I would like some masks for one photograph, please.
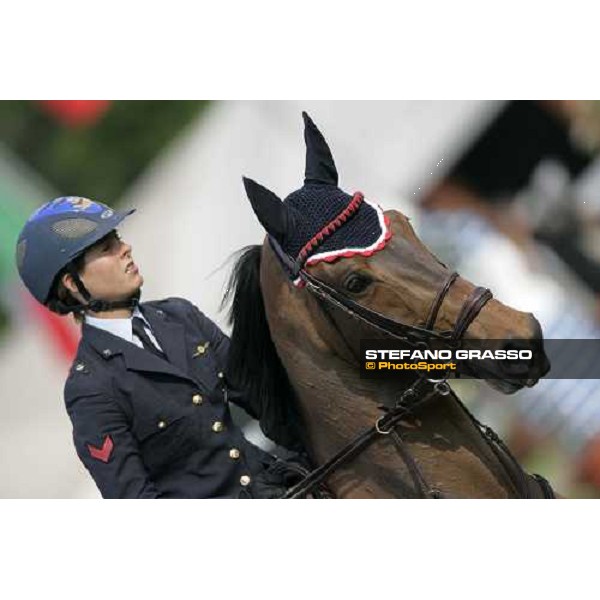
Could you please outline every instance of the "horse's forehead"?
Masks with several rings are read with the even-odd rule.
[[[410,219],[403,213],[395,209],[390,209],[383,212],[392,224],[400,226],[404,228],[410,228]]]
[[[360,191],[351,196],[336,188],[320,186],[306,186],[287,198],[285,202],[294,213],[294,227],[285,238],[283,247],[287,254],[296,259],[300,259],[309,266],[323,261],[328,262],[356,255],[369,256],[383,248],[392,235],[389,225],[382,209],[375,203],[367,200]]]
[[[407,216],[396,210],[388,210],[384,213],[390,226],[390,230],[393,234],[380,252],[347,254],[349,256],[341,256],[334,261],[319,261],[313,265],[315,274],[325,274],[328,270],[334,273],[342,274],[348,270],[361,270],[370,271],[379,279],[385,279],[396,275],[401,276],[405,268],[412,269],[416,260],[421,265],[423,256],[430,256],[426,248],[415,233]]]

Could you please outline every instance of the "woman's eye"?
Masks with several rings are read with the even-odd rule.
[[[120,238],[116,235],[114,235],[110,237],[104,242],[102,249],[103,252],[107,252],[111,250],[115,247],[119,245],[120,242]]]
[[[372,282],[371,278],[365,275],[361,274],[354,273],[349,275],[346,279],[344,283],[344,288],[349,292],[355,294],[359,293],[365,290]]]

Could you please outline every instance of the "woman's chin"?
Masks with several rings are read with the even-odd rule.
[[[133,280],[130,284],[132,289],[130,293],[135,293],[143,286],[144,280],[143,276],[139,273],[135,273],[134,275],[133,273]]]

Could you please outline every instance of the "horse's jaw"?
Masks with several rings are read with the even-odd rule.
[[[534,378],[535,379],[519,380],[511,380],[489,379],[484,380],[490,387],[507,395],[513,394],[521,390],[525,387],[532,388],[540,379]]]
[[[508,395],[513,394],[522,389],[524,385],[517,383],[513,382],[494,379],[488,379],[484,381],[492,388],[504,394]]]

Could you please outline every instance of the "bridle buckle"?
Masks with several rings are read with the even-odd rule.
[[[427,379],[428,382],[433,384],[434,391],[438,394],[442,396],[448,396],[451,392],[451,388],[447,382],[447,378],[442,378],[438,379]]]
[[[376,431],[381,435],[388,435],[392,433],[392,428],[386,429],[382,429],[380,422],[384,419],[385,415],[377,419],[375,426]]]

